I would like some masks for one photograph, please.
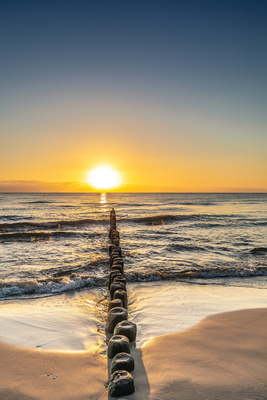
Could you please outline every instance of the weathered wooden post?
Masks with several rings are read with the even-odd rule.
[[[116,213],[113,208],[110,213],[110,223],[109,238],[112,244],[109,246],[110,266],[110,271],[108,279],[108,287],[110,294],[110,299],[108,309],[108,314],[106,322],[106,330],[107,338],[112,335],[108,343],[108,357],[112,359],[111,368],[111,375],[109,385],[108,392],[111,397],[117,397],[129,395],[135,392],[134,380],[130,372],[134,371],[134,360],[130,353],[130,342],[136,341],[136,325],[128,320],[127,306],[128,304],[126,282],[124,274],[124,266],[120,244],[120,235],[117,229]]]

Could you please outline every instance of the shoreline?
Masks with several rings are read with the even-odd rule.
[[[201,399],[214,400],[263,400],[267,398],[267,306],[266,291],[261,289],[188,284],[179,282],[163,282],[137,283],[129,284],[129,318],[138,325],[138,336],[137,347],[130,350],[135,359],[136,367],[133,373],[136,389],[135,394],[125,397],[131,400],[197,400]],[[0,340],[1,363],[0,368],[0,400],[107,400],[108,366],[104,329],[106,315],[107,289],[93,289],[74,293],[66,293],[60,296],[4,304],[0,310],[1,325]],[[13,343],[3,342],[4,337]]]
[[[136,393],[126,397],[130,400],[175,400],[184,399],[197,400],[201,398],[211,400],[245,399],[262,400],[267,396],[267,348],[266,344],[267,326],[267,308],[261,308],[216,314],[208,317],[185,331],[156,337],[140,348],[136,348],[132,350],[137,366],[133,374],[136,386]],[[94,399],[103,400],[108,398],[106,385],[108,378],[107,360],[94,350],[71,352],[45,351],[20,347],[0,342],[1,359],[0,370],[1,377],[0,386],[0,400],[23,400],[77,400]]]
[[[72,293],[64,293],[58,296],[7,302],[1,305],[0,311],[1,325],[0,337],[1,341],[34,349],[69,351],[81,351],[91,348],[98,349],[99,354],[105,352],[105,325],[108,297],[108,290],[104,288],[95,288]],[[128,283],[129,311],[129,319],[138,324],[137,347],[144,345],[148,340],[165,334],[184,331],[210,315],[225,312],[253,308],[267,308],[266,290],[262,289],[213,285],[201,285],[169,281]]]
[[[184,399],[197,400],[201,399],[214,400],[227,400],[231,399],[240,400],[262,400],[267,398],[267,348],[266,344],[267,330],[267,308],[261,309],[242,310],[212,315],[185,331],[161,336],[149,341],[142,351],[142,358],[147,374],[147,379],[150,383],[149,397],[137,397],[133,400],[142,399],[180,400]]]

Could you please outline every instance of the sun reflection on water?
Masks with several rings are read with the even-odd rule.
[[[100,201],[101,211],[103,212],[107,212],[107,197],[106,193],[102,193],[100,196]]]

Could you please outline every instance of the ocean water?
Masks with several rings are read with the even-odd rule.
[[[74,291],[82,288],[105,287],[109,270],[108,245],[109,215],[111,208],[115,208],[117,219],[117,228],[120,232],[126,276],[129,281],[178,280],[201,285],[207,284],[267,288],[267,194],[162,194],[121,194],[117,193],[99,194],[1,194],[0,195],[0,300],[54,295],[67,291]]]

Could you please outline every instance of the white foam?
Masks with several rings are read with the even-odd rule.
[[[141,346],[147,341],[155,336],[182,331],[196,324],[209,315],[218,313],[251,308],[256,308],[267,307],[267,302],[266,289],[262,289],[213,285],[202,285],[177,282],[164,282],[139,283],[135,283],[128,285],[129,289],[129,299],[132,304],[130,308],[129,318],[138,325],[137,345]]]
[[[16,281],[2,281],[0,291],[0,298],[5,298],[13,296],[18,296],[26,294],[57,294],[68,291],[73,291],[82,288],[90,286],[94,286],[95,283],[93,279],[89,278],[84,279],[79,277],[72,278],[68,277],[65,277],[60,280],[60,282],[50,281],[43,283],[36,280]]]
[[[97,301],[97,293],[93,291],[89,293],[83,292],[83,294],[64,294],[47,298],[41,298],[33,300],[25,300],[18,303],[13,302],[9,303],[5,303],[1,306],[0,313],[1,323],[0,340],[8,342],[17,345],[48,350],[81,351],[88,347],[104,345],[105,336],[97,331],[101,323],[99,317],[99,312]]]
[[[66,293],[56,296],[32,300],[21,300],[17,302],[4,302],[0,309],[1,328],[0,335],[0,340],[33,348],[52,349],[70,351],[80,351],[92,346],[101,347],[101,351],[105,349],[105,336],[104,331],[107,308],[107,289],[94,288],[74,293]],[[192,326],[207,316],[213,314],[243,309],[267,307],[266,289],[222,286],[216,285],[201,285],[167,281],[156,281],[158,282],[127,283],[129,302],[129,319],[137,324],[138,329],[137,342],[138,348],[154,336],[181,331]]]

